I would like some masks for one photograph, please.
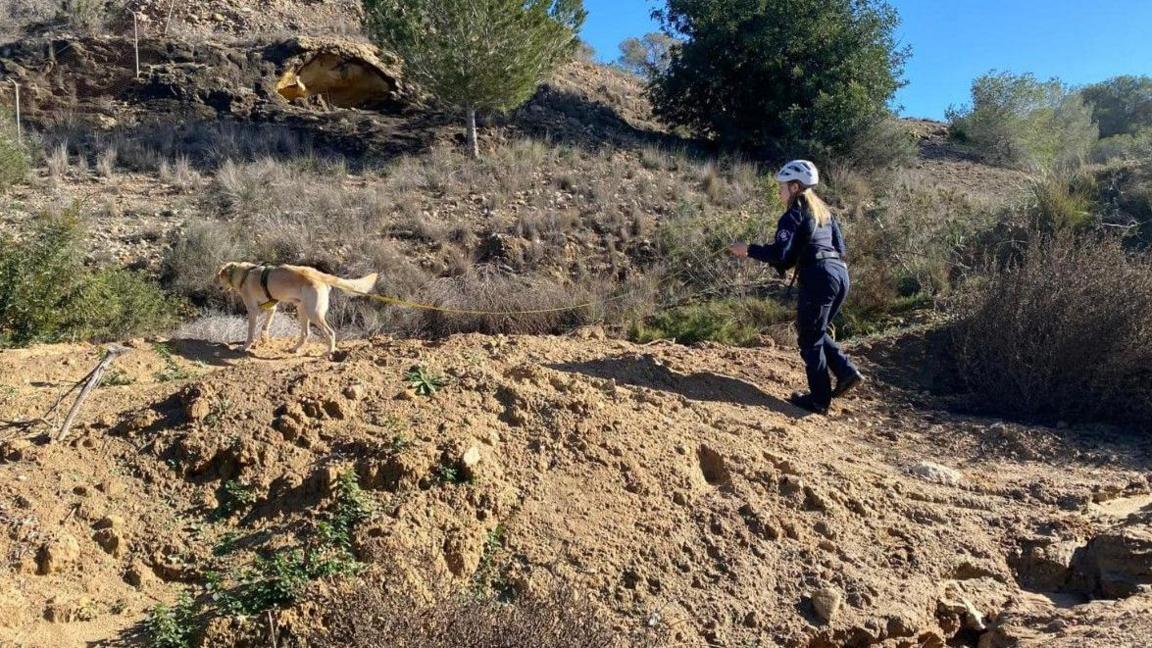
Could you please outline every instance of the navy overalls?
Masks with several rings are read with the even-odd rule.
[[[801,355],[806,365],[807,378],[813,403],[826,408],[831,402],[832,389],[829,371],[841,380],[857,370],[828,333],[829,322],[839,311],[849,291],[850,282],[845,261],[846,249],[843,236],[835,217],[824,227],[817,227],[816,222],[798,202],[780,218],[774,243],[767,245],[749,245],[749,257],[768,263],[781,272],[798,266],[799,297],[797,307],[798,341]]]

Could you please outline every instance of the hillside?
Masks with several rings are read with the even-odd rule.
[[[354,1],[178,2],[144,1],[140,76],[122,23],[87,32],[46,21],[0,47],[0,76],[20,84],[23,116],[38,155],[31,178],[0,197],[0,233],[24,241],[48,213],[73,215],[84,229],[77,245],[84,269],[134,269],[180,299],[178,330],[133,341],[82,410],[70,440],[53,443],[45,434],[59,422],[0,428],[0,648],[148,645],[149,614],[190,597],[198,646],[375,646],[397,626],[416,633],[490,597],[558,626],[605,627],[621,646],[1143,647],[1152,633],[1152,439],[1100,424],[1029,424],[954,412],[938,335],[909,321],[934,321],[933,300],[948,297],[948,273],[932,255],[1030,194],[1025,173],[987,166],[949,141],[945,124],[911,119],[898,124],[918,154],[897,168],[870,173],[850,165],[829,167],[826,193],[848,229],[859,308],[848,347],[874,381],[823,418],[805,417],[782,400],[804,380],[791,329],[782,279],[722,255],[733,238],[766,240],[778,213],[758,164],[681,137],[653,119],[639,79],[608,67],[574,60],[513,113],[484,119],[479,163],[461,154],[461,126],[404,77],[402,61],[360,36]],[[303,263],[343,275],[380,271],[377,292],[448,306],[500,310],[596,305],[558,316],[459,318],[338,298],[331,313],[343,338],[335,358],[290,355],[286,338],[245,357],[231,345],[242,335],[238,304],[210,284],[219,263],[240,259]],[[0,350],[0,424],[35,420],[100,361],[101,347],[77,342]],[[634,330],[661,315],[711,298],[721,305],[719,330],[738,315],[754,321],[736,345],[674,343],[664,329]],[[273,335],[292,336],[291,317],[281,317]],[[0,82],[0,105],[12,105],[12,84]],[[567,601],[536,615],[531,601]]]
[[[788,350],[640,346],[600,339],[594,331],[570,338],[462,336],[438,344],[381,339],[352,345],[342,362],[287,358],[277,347],[248,360],[212,344],[173,341],[169,357],[138,341],[120,363],[119,385],[101,388],[70,443],[42,445],[10,440],[4,447],[4,553],[15,569],[4,586],[2,638],[15,646],[67,646],[128,636],[143,613],[221,561],[212,551],[226,541],[242,550],[281,544],[322,509],[340,470],[353,469],[377,506],[375,515],[355,532],[355,554],[370,565],[364,579],[399,569],[428,578],[421,569],[442,570],[468,583],[492,570],[518,591],[544,591],[560,585],[590,593],[618,627],[634,631],[649,623],[678,645],[935,646],[986,636],[981,645],[1121,645],[1138,645],[1148,627],[1112,623],[1149,602],[1146,597],[1076,606],[1092,594],[1127,597],[1143,583],[1139,508],[1152,502],[1152,484],[1140,468],[1150,447],[1109,438],[1104,430],[1035,428],[914,409],[886,388],[852,400],[834,420],[805,418],[778,399],[803,373]],[[82,376],[97,357],[91,347],[71,346],[2,352],[5,412],[21,419],[46,410],[58,388]],[[433,398],[414,396],[403,375],[416,362],[444,375],[449,383]],[[232,519],[213,519],[228,480],[251,488],[251,507]],[[811,597],[828,588],[842,603],[829,622],[816,615]],[[479,458],[459,485],[438,476],[476,450]],[[224,645],[263,628],[232,624],[204,645]],[[160,383],[175,367],[193,377]],[[307,608],[277,614],[324,616]],[[487,539],[502,528],[498,546]]]

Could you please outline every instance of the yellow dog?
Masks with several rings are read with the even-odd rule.
[[[271,266],[242,262],[232,262],[222,266],[217,273],[216,282],[239,293],[248,312],[248,335],[243,349],[246,353],[255,345],[261,312],[267,313],[259,339],[265,343],[278,303],[283,302],[295,305],[301,332],[292,353],[299,353],[310,336],[310,324],[315,324],[328,339],[329,353],[334,353],[336,348],[335,332],[326,321],[331,287],[356,294],[367,294],[374,288],[378,274],[373,273],[361,278],[352,280],[332,276],[309,267],[288,265]]]

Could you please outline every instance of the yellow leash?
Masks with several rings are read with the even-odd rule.
[[[489,311],[443,307],[404,300],[399,298],[353,291],[344,291],[350,294],[370,299],[381,303],[415,309],[458,315],[509,316],[547,314],[580,310],[593,307],[599,303],[606,303],[627,297],[627,294],[599,301],[591,301],[576,305],[556,308],[526,310],[516,311]]]

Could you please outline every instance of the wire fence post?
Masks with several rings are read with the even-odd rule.
[[[139,37],[138,32],[138,26],[137,13],[133,12],[134,41],[135,55],[135,64],[136,78],[139,79],[140,75]]]
[[[15,91],[15,115],[17,139],[18,144],[22,144],[22,131],[21,116],[20,93],[20,88],[17,80],[12,81]]]

